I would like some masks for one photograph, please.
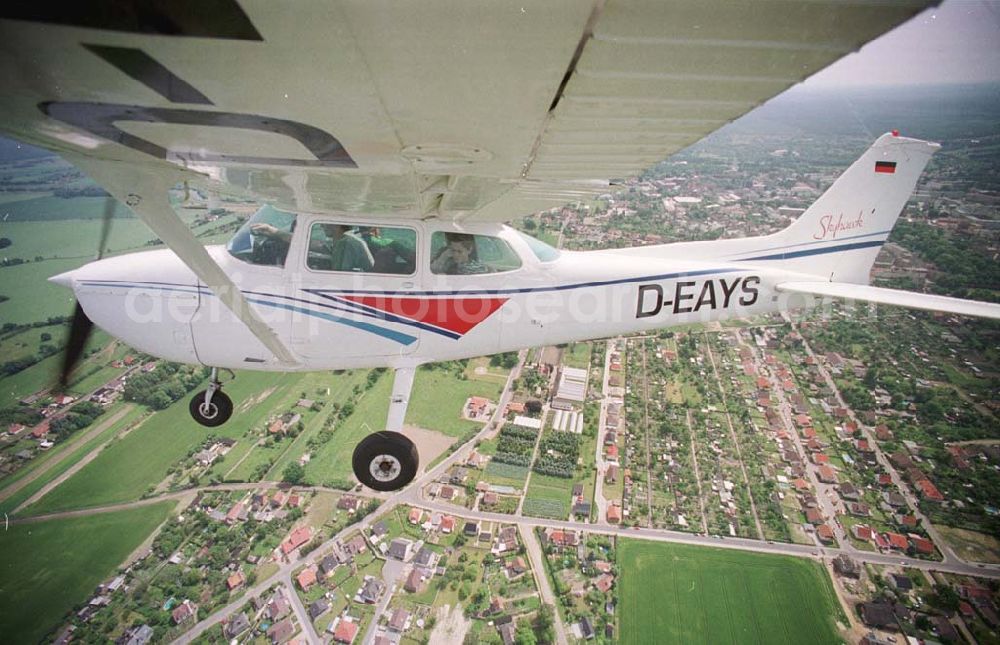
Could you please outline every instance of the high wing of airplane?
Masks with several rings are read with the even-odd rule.
[[[583,253],[561,252],[502,224],[530,213],[593,196],[706,135],[927,7],[926,1],[625,0],[453,3],[211,1],[181,2],[84,0],[69,6],[10,2],[0,9],[5,91],[0,97],[3,134],[56,151],[132,209],[170,249],[104,259],[52,279],[73,289],[80,304],[67,357],[70,369],[92,321],[137,348],[163,358],[214,367],[210,386],[190,403],[194,419],[209,426],[226,422],[233,409],[214,368],[292,371],[384,366],[396,370],[387,429],[365,439],[354,452],[354,473],[366,486],[391,491],[411,481],[418,467],[414,445],[400,432],[418,364],[808,305],[818,296],[848,297],[997,317],[997,307],[867,287],[868,271],[936,144],[884,134],[792,227],[767,237]],[[247,196],[265,204],[224,247],[203,247],[173,210],[169,191],[181,183],[211,192]]]

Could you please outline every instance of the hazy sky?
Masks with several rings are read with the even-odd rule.
[[[870,43],[807,80],[806,85],[816,87],[835,85],[868,85],[1000,81],[1000,0],[947,0],[938,7],[926,10],[895,30]]]

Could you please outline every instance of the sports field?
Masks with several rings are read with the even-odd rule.
[[[153,530],[166,518],[173,506],[174,502],[163,502],[130,510],[28,524],[16,524],[0,534],[0,549],[6,554],[0,572],[0,623],[5,641],[12,643],[38,643],[75,604],[84,602],[99,583],[109,579],[123,560],[144,541]]]
[[[620,572],[620,631],[622,644],[656,643],[779,643],[819,645],[841,643],[835,623],[846,621],[827,574],[817,563],[801,558],[742,552],[732,550],[634,540],[620,540],[617,556]]]

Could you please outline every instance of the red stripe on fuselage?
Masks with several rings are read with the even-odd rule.
[[[464,334],[486,319],[501,307],[509,299],[505,298],[419,298],[372,296],[354,296],[344,295],[343,299],[401,317],[431,325],[460,334]]]

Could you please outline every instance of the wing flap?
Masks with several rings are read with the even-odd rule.
[[[845,283],[819,282],[788,282],[777,284],[776,289],[780,292],[799,293],[865,301],[931,311],[937,311],[967,316],[995,319],[1000,319],[1000,304],[978,301],[878,287]]]

